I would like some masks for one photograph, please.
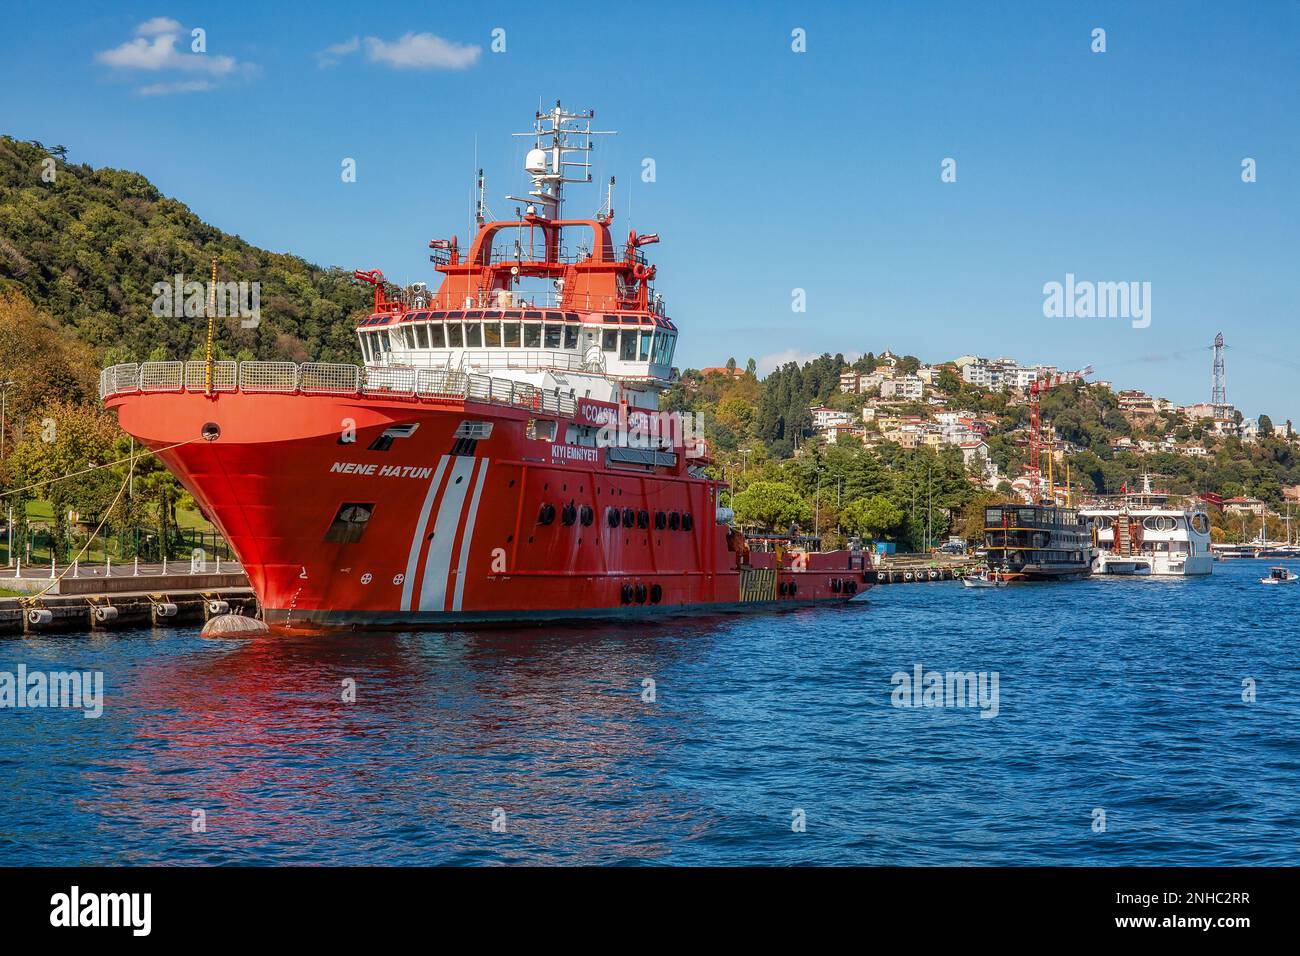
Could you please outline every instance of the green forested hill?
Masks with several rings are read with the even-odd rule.
[[[112,361],[190,357],[206,338],[206,320],[152,316],[153,286],[177,275],[206,283],[213,254],[217,256],[221,281],[261,282],[261,326],[244,330],[236,319],[225,319],[219,332],[218,351],[232,357],[332,361],[357,361],[352,320],[368,304],[370,289],[353,283],[347,271],[317,267],[295,256],[268,252],[202,222],[182,203],[162,195],[147,179],[137,173],[58,162],[53,184],[41,177],[46,150],[0,135],[0,288],[16,286],[26,297]]]

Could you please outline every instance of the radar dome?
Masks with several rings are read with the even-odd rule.
[[[534,148],[528,152],[525,161],[524,167],[527,172],[531,174],[543,174],[548,171],[547,156],[545,151],[538,148]]]

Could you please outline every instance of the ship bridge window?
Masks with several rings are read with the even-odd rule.
[[[542,326],[538,323],[529,322],[523,324],[523,348],[540,348],[542,343]]]
[[[424,324],[416,326],[416,343],[417,347],[423,349],[429,347],[428,334],[428,326]]]
[[[505,322],[503,329],[503,339],[505,348],[519,348],[521,341],[521,330],[520,323],[516,322]]]
[[[619,359],[626,361],[636,361],[637,353],[638,332],[635,330],[623,330],[621,334],[621,346],[619,352]]]
[[[482,326],[479,322],[465,323],[465,343],[466,347],[477,348],[482,346]]]
[[[548,324],[544,328],[544,347],[550,349],[559,349],[562,343],[563,331],[561,326]]]
[[[483,342],[484,346],[493,348],[500,347],[502,343],[501,324],[497,322],[484,323],[483,332]]]
[[[618,330],[606,329],[602,332],[602,350],[606,352],[613,352],[617,351],[618,345]]]
[[[324,538],[326,542],[343,543],[354,543],[361,540],[373,512],[374,503],[345,502],[339,508],[333,521],[327,530]]]
[[[640,334],[640,340],[639,361],[648,361],[650,356],[652,337],[652,333],[648,331],[642,331]]]
[[[447,345],[450,348],[461,348],[464,344],[463,329],[461,323],[450,323],[446,325]]]
[[[429,326],[430,348],[445,348],[445,327],[441,324]]]
[[[566,326],[564,329],[564,348],[571,350],[578,348],[578,328],[575,326]]]

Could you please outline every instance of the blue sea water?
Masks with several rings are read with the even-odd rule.
[[[1296,639],[1300,586],[1262,587],[1263,561],[1219,563],[1211,579],[1108,579],[971,591],[951,582],[877,587],[858,605],[761,616],[727,616],[626,627],[209,640],[190,628],[0,640],[0,671],[90,669],[105,674],[104,713],[98,720],[61,710],[0,709],[0,864],[1079,864],[1300,864],[1300,670]],[[998,672],[998,715],[985,719],[978,707],[896,707],[891,677],[923,670]],[[356,683],[356,702],[342,701],[347,679]],[[204,812],[206,831],[193,832],[195,810]],[[1246,680],[1255,681],[1255,700],[1242,700]]]

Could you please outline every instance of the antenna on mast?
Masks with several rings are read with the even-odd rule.
[[[614,209],[612,203],[612,194],[616,181],[615,177],[611,176],[607,185],[607,193],[605,201],[601,208],[596,212],[596,220],[604,222],[611,221],[614,217]]]
[[[493,218],[491,213],[486,205],[485,194],[485,178],[484,171],[481,167],[478,171],[476,190],[477,189],[476,211],[475,215],[477,227],[481,228],[489,219]]]
[[[593,136],[613,135],[615,131],[592,130],[591,121],[595,115],[594,110],[567,113],[557,99],[554,109],[546,113],[536,112],[533,131],[511,134],[518,137],[533,137],[534,145],[525,158],[524,169],[533,181],[527,197],[507,196],[509,200],[525,203],[527,215],[543,218],[561,218],[562,192],[564,183],[588,183],[592,181],[590,155],[594,147]],[[578,174],[570,176],[570,170],[580,170]]]

